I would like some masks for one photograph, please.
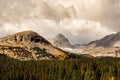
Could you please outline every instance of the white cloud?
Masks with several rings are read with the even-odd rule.
[[[47,38],[52,37],[59,33],[62,33],[69,38],[72,43],[86,43],[92,40],[95,40],[103,37],[114,32],[119,31],[120,27],[119,28],[120,22],[120,10],[119,12],[120,6],[120,1],[118,0],[21,0],[12,0],[14,1],[8,0],[1,0],[0,3],[0,26],[1,24],[0,30],[1,34],[0,35],[1,36],[14,33],[16,32],[30,29],[36,31]]]

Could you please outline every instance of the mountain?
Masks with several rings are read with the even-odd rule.
[[[94,41],[88,44],[87,45],[87,46],[92,45],[94,45],[96,47],[119,47],[120,45],[119,41],[120,43],[120,32],[117,32],[119,33],[109,35],[104,37],[105,38],[99,39],[101,40]]]
[[[51,43],[55,46],[61,48],[74,48],[73,44],[72,46],[71,44],[67,38],[62,34],[58,34],[57,36],[51,39],[50,40]]]
[[[1,38],[0,39],[0,52],[1,54],[5,54],[10,57],[22,60],[29,60],[34,59],[38,60],[45,59],[56,59],[63,60],[67,58],[67,54],[61,50],[55,47],[49,42],[44,38],[37,33],[33,31],[22,31],[24,32],[19,32],[15,34],[11,35]]]
[[[102,56],[103,56],[107,57],[105,56],[110,57],[120,57],[120,32],[118,32],[118,33],[105,36],[105,37],[99,40],[93,41],[88,44],[81,46],[79,46],[79,50],[80,48],[82,52],[80,53],[83,54],[89,54],[95,57]]]
[[[64,35],[60,34],[58,34],[55,38],[51,39],[51,40],[50,42],[57,47],[61,48],[63,50],[71,53],[69,57],[73,57],[74,55],[78,56],[85,55],[89,55],[93,57],[120,57],[120,32],[118,32],[118,33],[105,36],[105,37],[99,40],[93,41],[88,44],[82,45],[71,45],[69,41]]]
[[[59,34],[53,38],[49,39],[50,42],[55,46],[67,52],[68,52],[78,55],[81,53],[81,49],[79,49],[80,44],[78,44],[72,45],[66,37],[62,34]],[[69,55],[69,57],[70,57],[70,56]]]

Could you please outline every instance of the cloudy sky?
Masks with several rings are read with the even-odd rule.
[[[120,0],[0,0],[0,37],[7,35],[12,34],[16,32],[27,30],[32,30],[37,32],[41,35],[48,39],[53,37],[60,33],[64,34],[68,39],[69,37],[70,42],[74,44],[80,43],[81,44],[87,43],[94,40],[99,39],[109,34],[111,34],[119,31],[120,29]]]

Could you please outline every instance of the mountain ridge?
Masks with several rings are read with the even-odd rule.
[[[96,40],[84,45],[78,45],[76,46],[74,45],[75,48],[70,48],[69,46],[65,46],[64,48],[64,40],[66,39],[62,39],[62,41],[60,37],[60,40],[58,37],[57,43],[61,43],[61,40],[63,44],[59,44],[61,45],[61,49],[72,53],[77,55],[81,55],[84,54],[82,55],[86,54],[96,57],[103,57],[101,56],[106,57],[106,56],[111,57],[120,57],[120,32],[119,32],[115,34],[111,34],[104,37],[99,40]],[[63,37],[63,35],[60,36]],[[69,41],[68,38],[67,40]],[[60,46],[55,46],[58,47]]]
[[[94,44],[96,45],[93,47],[115,47],[114,44],[119,41],[120,41],[120,32],[115,33],[117,34],[112,34],[108,35],[103,38],[99,40],[93,41],[87,44],[87,46]]]

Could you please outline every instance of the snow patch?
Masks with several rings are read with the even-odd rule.
[[[77,54],[81,54],[82,50],[80,49],[73,48],[75,49],[71,48],[63,48],[61,47],[60,49],[73,53]]]

